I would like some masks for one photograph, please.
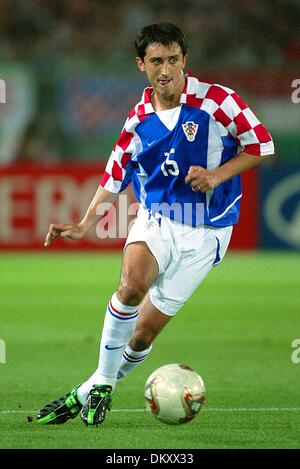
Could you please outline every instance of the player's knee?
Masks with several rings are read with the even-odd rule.
[[[132,304],[137,305],[141,303],[146,294],[148,290],[148,286],[146,286],[142,280],[134,279],[128,280],[122,280],[118,289],[118,297],[123,304],[131,305]]]

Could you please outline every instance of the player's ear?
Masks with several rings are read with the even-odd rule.
[[[140,71],[145,72],[145,66],[143,61],[140,57],[136,57],[136,63]]]
[[[187,62],[188,57],[187,53],[183,58],[183,65],[182,69],[183,71],[185,67]]]

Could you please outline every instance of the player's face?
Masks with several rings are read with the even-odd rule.
[[[145,56],[143,60],[137,56],[136,61],[140,70],[147,73],[146,74],[150,84],[162,100],[169,101],[175,101],[180,95],[184,87],[185,81],[183,70],[188,56],[183,56],[181,49],[178,43],[174,42],[169,47],[158,43],[154,43],[147,47]]]

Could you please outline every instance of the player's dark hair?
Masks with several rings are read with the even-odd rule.
[[[152,24],[144,27],[137,35],[135,41],[135,45],[137,56],[143,60],[145,56],[147,47],[152,44],[157,43],[161,44],[165,46],[170,46],[173,42],[178,43],[181,49],[183,56],[185,56],[187,51],[187,41],[185,36],[181,30],[174,24],[166,22],[161,22],[163,23]]]

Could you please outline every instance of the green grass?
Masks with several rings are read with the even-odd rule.
[[[272,253],[260,254],[228,254],[223,263],[214,270],[158,338],[149,359],[117,386],[113,409],[99,429],[87,429],[78,418],[61,426],[38,426],[35,422],[27,423],[27,415],[34,415],[41,406],[62,395],[93,372],[97,364],[99,339],[106,303],[117,286],[122,258],[117,254],[13,254],[1,255],[0,338],[6,341],[7,363],[0,365],[1,388],[0,425],[0,448],[7,448],[241,448],[300,448],[299,418],[300,414],[300,366],[291,362],[292,340],[300,337],[299,254]],[[207,404],[200,414],[193,422],[176,427],[163,424],[144,411],[143,387],[147,376],[160,365],[174,362],[187,363],[201,374],[207,386]],[[138,413],[121,409],[141,409]]]

